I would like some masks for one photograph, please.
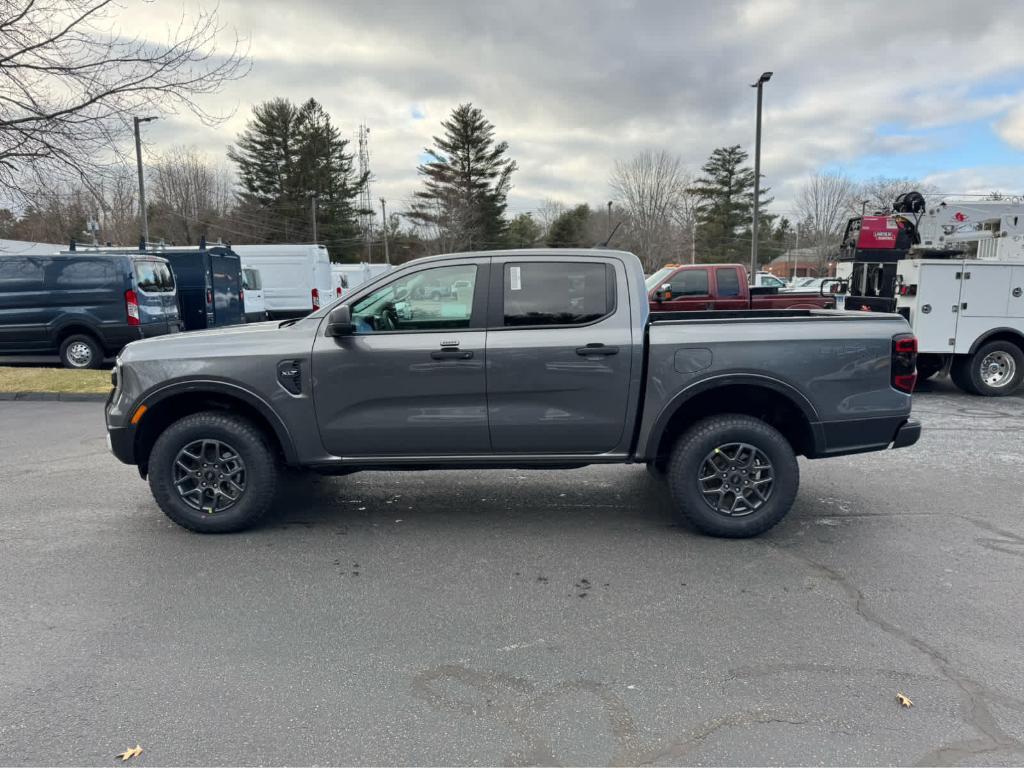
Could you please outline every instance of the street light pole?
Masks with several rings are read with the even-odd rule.
[[[318,224],[317,220],[318,216],[318,193],[312,190],[309,194],[311,201],[312,236],[313,243],[316,244],[318,241]]]
[[[139,189],[139,198],[143,240],[148,245],[149,241],[148,218],[146,205],[140,134],[140,123],[148,122],[158,119],[155,117],[141,117],[133,116],[135,146],[137,158],[137,165]]]
[[[381,197],[380,201],[382,213],[382,230],[384,249],[385,263],[390,265],[387,229],[386,202],[385,198]]]
[[[755,169],[752,230],[751,259],[751,279],[753,280],[757,272],[758,245],[759,205],[760,181],[760,155],[762,111],[762,95],[763,85],[771,79],[773,73],[769,71],[762,74],[756,83],[752,84],[757,90],[756,132],[755,145]]]
[[[613,201],[608,201],[607,204],[608,233],[608,238],[611,239],[612,229],[612,213]]]

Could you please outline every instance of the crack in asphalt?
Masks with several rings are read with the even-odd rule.
[[[862,736],[843,729],[840,723],[827,719],[804,719],[761,709],[739,712],[712,719],[691,728],[687,734],[664,745],[645,745],[641,729],[625,703],[604,683],[586,679],[566,680],[542,689],[525,679],[497,672],[474,670],[460,664],[448,663],[422,671],[413,678],[413,693],[437,709],[451,711],[492,724],[502,724],[522,741],[523,747],[507,754],[504,765],[554,765],[562,762],[536,721],[544,719],[544,708],[568,696],[579,706],[587,699],[596,703],[608,720],[614,747],[609,764],[614,766],[648,765],[667,759],[676,764],[718,732],[730,728],[764,724],[825,726],[833,733]]]
[[[1024,712],[1024,702],[988,688],[958,671],[947,656],[910,632],[885,619],[868,605],[863,593],[850,579],[834,569],[786,547],[770,542],[763,542],[769,547],[810,567],[840,588],[858,615],[866,622],[907,644],[927,657],[942,677],[952,683],[963,695],[966,712],[965,722],[979,732],[983,738],[964,740],[936,748],[917,759],[915,765],[953,765],[962,760],[999,752],[1024,753],[1024,744],[1003,730],[989,708],[990,703]],[[988,526],[972,519],[983,528]],[[1011,538],[1019,538],[1010,533]]]

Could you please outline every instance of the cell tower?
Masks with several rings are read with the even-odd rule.
[[[364,124],[359,125],[358,136],[358,166],[360,178],[366,177],[367,181],[363,188],[359,198],[360,216],[360,227],[366,250],[367,262],[372,261],[373,211],[372,198],[369,181],[371,177],[370,172],[368,142],[368,136],[370,129]]]

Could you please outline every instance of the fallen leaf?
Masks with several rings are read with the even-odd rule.
[[[138,744],[134,748],[130,748],[114,757],[119,757],[122,761],[126,761],[131,758],[136,757],[142,754],[143,750]]]
[[[905,695],[901,693],[896,693],[896,699],[899,704],[900,705],[906,708],[909,708],[913,706],[913,702]]]

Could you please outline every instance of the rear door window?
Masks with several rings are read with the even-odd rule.
[[[671,279],[671,291],[673,298],[689,296],[705,296],[709,294],[708,270],[704,269],[683,270]]]
[[[718,295],[720,298],[729,297],[735,297],[740,295],[740,283],[737,269],[732,268],[725,268],[716,270],[716,278]]]
[[[528,262],[506,264],[504,269],[503,326],[579,325],[593,322],[610,314],[615,309],[615,281],[612,266],[602,263],[566,262]]]
[[[153,261],[135,261],[135,267],[137,287],[145,293],[167,293],[175,291],[175,284],[173,274],[166,263]]]

